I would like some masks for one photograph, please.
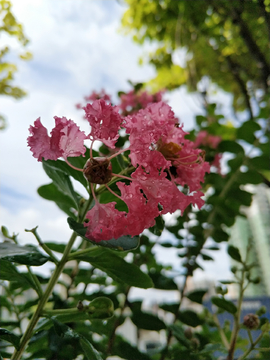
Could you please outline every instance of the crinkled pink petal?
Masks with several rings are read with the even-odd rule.
[[[72,120],[68,120],[65,118],[61,118],[55,117],[55,126],[51,132],[51,137],[48,136],[47,129],[40,123],[40,118],[35,121],[34,126],[30,126],[29,130],[31,134],[27,140],[34,157],[36,157],[41,162],[43,157],[46,160],[56,160],[61,157],[65,158],[70,157],[78,156],[85,153],[84,141],[87,137]]]
[[[136,181],[132,181],[129,186],[122,182],[118,182],[117,185],[121,192],[121,197],[123,201],[127,204],[129,211],[126,218],[126,225],[125,232],[130,235],[133,236],[140,234],[144,229],[154,226],[155,222],[155,218],[159,215],[159,211],[157,206],[152,202],[148,202],[145,196],[141,191],[141,187]]]
[[[96,100],[91,104],[87,104],[84,108],[85,112],[85,116],[89,122],[91,126],[91,131],[90,135],[93,140],[99,140],[109,147],[114,149],[116,141],[119,137],[118,131],[122,122],[122,118],[118,112],[119,108],[106,103],[104,99]]]
[[[54,117],[56,126],[51,132],[51,147],[54,148],[60,147],[59,148],[62,153],[63,158],[65,159],[69,157],[76,157],[84,154],[86,150],[84,146],[84,141],[87,137],[84,132],[80,130],[78,126],[71,120],[68,120],[64,117],[60,118],[56,116]]]
[[[94,206],[86,215],[86,219],[89,219],[89,223],[85,222],[84,225],[87,229],[85,236],[91,240],[98,242],[103,240],[107,240],[116,239],[123,235],[124,235],[125,231],[124,231],[126,223],[126,213],[118,211],[115,207],[116,202],[113,202],[105,204],[101,204],[97,202]]]
[[[41,123],[40,118],[39,118],[34,122],[34,126],[30,126],[29,131],[31,135],[28,137],[27,141],[31,151],[32,151],[34,157],[38,159],[38,161],[42,161],[42,157],[45,160],[51,159],[52,160],[56,160],[61,156],[61,152],[59,148],[55,147],[51,148],[51,139],[48,135],[47,130]]]
[[[160,213],[165,214],[169,212],[172,213],[179,209],[183,212],[186,208],[192,201],[189,196],[182,193],[173,182],[166,178],[167,174],[164,172],[159,172],[158,170],[152,169],[149,174],[145,173],[142,168],[137,168],[135,172],[132,174],[132,178],[136,179],[148,200],[148,202],[152,202],[154,206],[158,207],[159,204],[162,208]]]
[[[201,185],[204,181],[205,173],[210,171],[210,167],[209,163],[204,161],[201,158],[201,149],[193,149],[193,143],[190,141],[185,139],[184,141],[182,150],[178,153],[179,157],[172,163],[174,167],[175,166],[177,174],[174,179],[177,183],[183,186],[188,185],[190,192],[199,190],[201,187]]]

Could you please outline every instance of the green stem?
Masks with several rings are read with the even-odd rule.
[[[50,257],[52,261],[56,264],[60,263],[53,253],[48,247],[47,245],[43,243],[37,232],[37,227],[36,227],[30,230],[25,229],[26,232],[32,232],[39,244],[43,249]]]
[[[76,239],[77,235],[76,233],[73,233],[66,247],[62,258],[59,263],[58,263],[45,291],[39,302],[38,306],[30,321],[26,330],[21,340],[20,344],[19,349],[14,351],[13,355],[10,360],[19,360],[21,357],[26,346],[32,335],[34,329],[37,323],[45,305],[46,304],[53,289],[58,280],[67,261],[69,253]]]
[[[34,329],[42,313],[43,309],[47,302],[50,296],[52,291],[60,276],[68,259],[69,254],[76,239],[77,235],[75,232],[73,232],[67,245],[64,251],[62,258],[59,262],[57,261],[56,267],[50,279],[46,289],[39,302],[36,310],[32,317],[24,334],[21,339],[19,349],[15,349],[15,350],[10,360],[19,360],[21,357],[26,346],[32,335]],[[84,218],[92,201],[92,196],[90,196],[86,204],[81,210],[81,212],[78,217],[79,222],[83,221]],[[38,236],[35,229],[32,230],[33,234]]]
[[[251,351],[256,350],[262,350],[260,349],[255,349],[256,344],[260,341],[264,334],[264,332],[262,332],[255,341],[251,343],[249,349],[247,349],[245,353],[238,358],[238,360],[242,360],[246,358],[250,353]],[[269,351],[269,347],[267,350]],[[263,351],[265,351],[264,349]]]
[[[30,267],[31,266],[27,266],[28,272],[32,280],[35,285],[35,289],[40,299],[43,296],[43,292],[39,281],[37,277],[32,271]]]
[[[66,315],[78,314],[76,313],[81,312],[77,309],[79,308],[74,308],[70,309],[63,309],[47,310],[43,310],[42,313],[43,316],[50,316],[63,315],[67,314]]]
[[[237,311],[234,317],[234,324],[230,341],[230,344],[228,352],[227,360],[233,360],[234,356],[234,352],[235,350],[238,333],[240,329],[240,320],[241,310],[244,294],[245,289],[244,285],[245,277],[245,265],[241,270],[241,276],[239,284],[239,296],[237,308]],[[244,263],[246,263],[248,259],[248,255],[249,251],[247,251],[246,259]]]
[[[222,342],[226,349],[229,350],[230,346],[230,345],[226,336],[219,322],[219,320],[216,313],[214,313],[213,316],[214,321],[217,326]]]
[[[91,247],[83,250],[75,251],[77,252],[72,252],[70,255],[69,253],[68,260],[74,260],[75,257],[75,260],[78,256],[87,254],[92,251],[97,249],[99,247],[97,246],[93,246]]]

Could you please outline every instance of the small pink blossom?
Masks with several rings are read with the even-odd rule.
[[[48,136],[47,129],[41,124],[40,117],[34,122],[34,126],[30,126],[29,130],[31,135],[29,136],[27,140],[34,157],[38,159],[38,161],[46,160],[56,160],[61,157],[65,159],[82,155],[85,153],[84,141],[87,137],[72,120],[68,120],[65,118],[54,117],[55,121],[55,126],[51,132],[51,137]]]
[[[223,139],[219,136],[209,134],[207,131],[204,130],[199,132],[194,143],[194,147],[199,147],[200,145],[212,147],[211,148],[215,150],[221,141]]]
[[[90,102],[88,101],[93,101],[97,100],[102,99],[108,102],[111,102],[111,96],[106,93],[104,89],[100,89],[102,90],[99,92],[94,91],[88,96],[86,96],[84,97],[85,101]]]
[[[114,149],[116,141],[119,137],[118,132],[123,119],[118,112],[119,108],[106,103],[104,99],[96,100],[91,104],[87,104],[84,108],[85,112],[85,116],[91,126],[91,131],[90,136],[92,140],[99,140],[109,147]]]
[[[138,112],[138,110],[146,108],[150,103],[161,102],[164,91],[161,91],[154,94],[151,94],[146,91],[139,91],[131,90],[130,92],[122,94],[120,95],[121,102],[119,106],[122,111],[123,115],[133,114],[134,113]]]

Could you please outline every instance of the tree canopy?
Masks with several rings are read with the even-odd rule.
[[[249,109],[250,115],[254,116],[250,99],[261,90],[260,95],[269,89],[270,63],[270,0],[209,0],[205,1],[165,0],[125,0],[129,7],[122,18],[122,24],[126,32],[131,32],[134,40],[142,44],[147,41],[154,42],[157,46],[156,50],[148,54],[148,61],[156,67],[157,77],[149,83],[157,90],[161,88],[173,89],[185,84],[188,85],[189,90],[197,90],[197,85],[203,77],[207,76],[222,89],[233,94],[234,98],[234,106],[236,110]],[[175,59],[178,49],[182,49],[185,54],[184,64],[180,66]]]

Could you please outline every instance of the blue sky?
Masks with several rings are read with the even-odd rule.
[[[83,131],[87,129],[87,124],[82,118],[82,113],[75,108],[75,104],[79,102],[93,90],[105,89],[116,100],[116,91],[129,89],[127,79],[135,82],[146,81],[154,76],[153,68],[146,65],[142,67],[138,65],[138,57],[148,50],[149,46],[140,47],[132,42],[131,38],[119,32],[120,20],[125,8],[119,2],[112,0],[87,1],[83,0],[38,0],[13,0],[13,13],[24,26],[25,33],[30,40],[27,50],[33,53],[33,61],[18,63],[18,72],[15,78],[15,83],[27,91],[28,96],[18,101],[7,97],[1,97],[1,111],[8,120],[8,128],[0,133],[1,189],[1,225],[7,226],[11,232],[19,233],[23,243],[31,242],[31,234],[23,232],[25,228],[32,228],[39,224],[39,233],[43,239],[66,241],[70,234],[65,217],[53,203],[41,199],[37,194],[37,187],[50,182],[39,163],[32,156],[26,142],[29,127],[39,116],[44,125],[50,130],[54,125],[53,115],[64,116],[77,122]],[[185,90],[181,89],[168,96],[169,102],[176,114],[184,122],[184,129],[191,129],[194,124],[194,116],[202,112],[195,96],[185,94]],[[8,39],[13,49],[12,55],[21,53],[17,43]]]

